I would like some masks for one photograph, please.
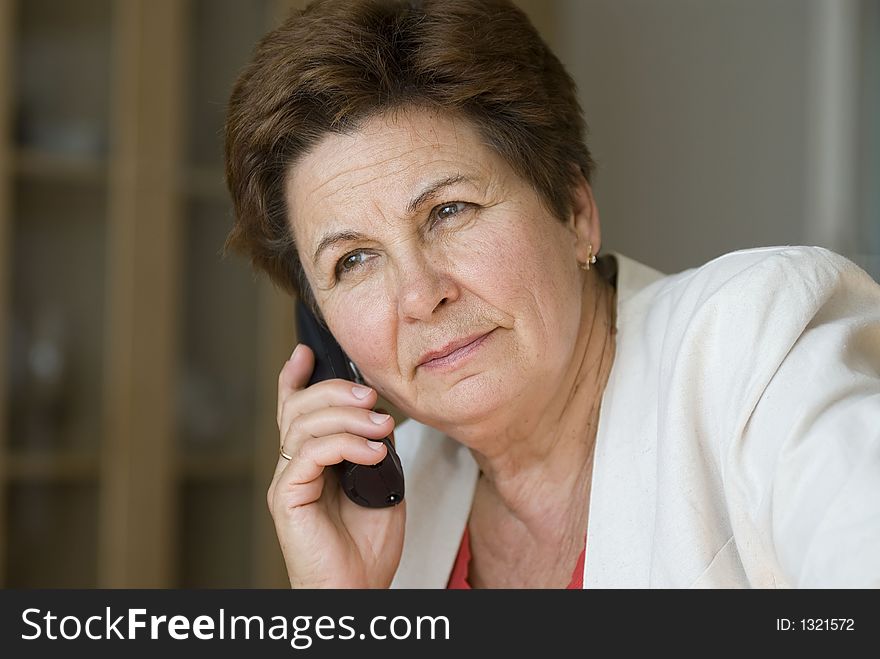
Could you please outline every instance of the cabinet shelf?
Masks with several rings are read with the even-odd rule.
[[[14,171],[19,177],[32,179],[92,184],[100,185],[105,183],[107,172],[107,164],[105,159],[88,155],[74,155],[63,153],[57,153],[41,149],[24,147],[17,150],[14,157]]]
[[[223,481],[250,478],[253,464],[253,456],[242,454],[236,455],[210,454],[206,453],[202,455],[192,454],[181,456],[178,462],[178,477],[183,480],[204,482]]]
[[[99,470],[98,460],[97,456],[78,453],[51,453],[43,452],[28,453],[16,451],[6,455],[6,479],[13,482],[90,482],[97,477]]]

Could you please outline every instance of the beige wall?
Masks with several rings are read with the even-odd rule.
[[[857,34],[861,13],[877,2],[809,0],[562,0],[556,4],[557,50],[577,82],[591,132],[590,144],[601,167],[595,184],[605,235],[604,248],[621,251],[669,272],[690,266],[729,250],[761,245],[804,243],[822,244],[868,263],[880,250],[877,242],[866,245],[877,210],[852,199],[867,199],[865,168],[857,159],[859,94],[859,59]]]

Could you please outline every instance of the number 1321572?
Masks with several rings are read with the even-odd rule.
[[[777,618],[776,623],[776,630],[781,631],[793,630],[796,631],[855,631],[854,619],[840,618],[803,618],[799,619]]]

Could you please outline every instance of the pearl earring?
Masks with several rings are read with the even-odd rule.
[[[597,258],[595,254],[593,254],[592,248],[592,244],[588,244],[588,255],[587,259],[585,263],[579,263],[579,268],[585,271],[589,271],[592,263],[593,264],[596,262]]]

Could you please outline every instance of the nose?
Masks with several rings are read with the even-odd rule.
[[[438,309],[457,299],[460,294],[457,284],[442,265],[431,259],[430,254],[420,253],[400,264],[398,270],[398,311],[400,318],[406,321],[430,320]]]

